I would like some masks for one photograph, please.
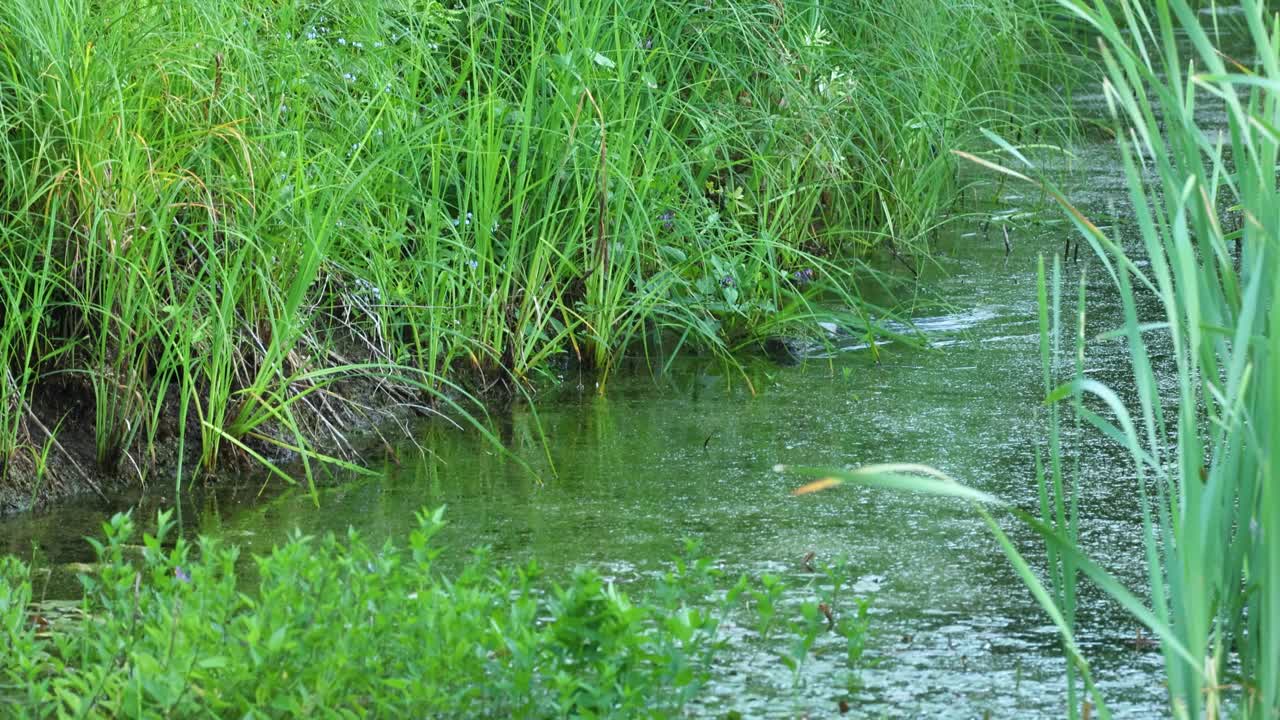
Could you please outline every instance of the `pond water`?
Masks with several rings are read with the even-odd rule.
[[[798,498],[788,493],[806,480],[772,471],[775,464],[852,466],[887,461],[924,462],[1030,510],[1036,508],[1035,451],[1045,443],[1036,304],[1036,259],[1060,253],[1074,232],[1034,189],[985,183],[970,193],[971,220],[954,224],[936,240],[937,261],[922,278],[934,298],[912,321],[929,336],[930,348],[882,345],[877,359],[865,348],[821,352],[793,366],[752,359],[743,375],[694,360],[676,361],[665,373],[618,376],[600,397],[589,378],[572,376],[539,403],[537,417],[519,404],[495,418],[505,441],[532,465],[548,471],[536,427],[541,424],[557,474],[543,484],[472,433],[431,425],[399,453],[404,462],[375,480],[361,479],[321,489],[319,511],[306,491],[249,485],[192,492],[182,512],[188,533],[218,533],[254,551],[266,551],[295,527],[311,534],[354,527],[375,540],[406,537],[420,508],[448,505],[446,541],[455,549],[485,543],[500,560],[533,560],[554,573],[587,563],[622,583],[641,580],[665,569],[685,538],[694,539],[731,574],[781,574],[795,587],[793,600],[811,598],[814,577],[801,560],[810,552],[821,562],[847,556],[856,595],[872,600],[871,666],[851,694],[840,682],[837,658],[813,657],[798,685],[776,657],[754,651],[732,656],[700,712],[716,718],[735,708],[745,717],[834,716],[839,698],[850,698],[854,717],[1062,717],[1065,703],[1064,670],[1056,632],[1015,575],[989,533],[966,507],[954,501],[850,487]],[[1082,600],[1080,639],[1116,717],[1160,717],[1166,713],[1160,654],[1135,642],[1136,623],[1087,587]],[[1083,546],[1134,589],[1143,584],[1139,521],[1130,465],[1120,452],[1093,436],[1078,448],[1083,482]],[[0,550],[30,557],[33,542],[55,571],[44,591],[47,596],[75,595],[74,564],[93,557],[82,537],[95,534],[104,517],[137,501],[136,495],[104,504],[87,501],[0,523]],[[1074,201],[1103,227],[1129,215],[1123,178],[1111,142],[1089,133],[1054,170]],[[1088,262],[1086,249],[1064,267],[1068,288],[1086,271],[1090,287],[1089,332],[1092,337],[1120,322],[1105,273]],[[1086,359],[1091,375],[1122,386],[1128,374],[1126,349],[1118,343],[1093,343]],[[1032,536],[1011,522],[1004,525],[1033,563],[1043,554]],[[1078,109],[1102,113],[1100,97],[1080,95]]]

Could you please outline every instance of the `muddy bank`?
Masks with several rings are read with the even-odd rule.
[[[0,516],[48,508],[65,499],[96,496],[104,502],[131,489],[169,495],[180,472],[184,484],[211,483],[252,472],[265,472],[264,459],[290,476],[302,476],[298,453],[281,446],[295,443],[277,423],[259,437],[243,440],[243,448],[223,442],[212,470],[201,468],[203,450],[198,409],[192,407],[187,410],[185,437],[178,432],[183,425],[176,393],[171,391],[162,405],[154,438],[136,438],[127,449],[101,456],[95,431],[97,408],[92,388],[85,383],[57,380],[41,383],[23,413],[20,433],[25,445],[4,464],[0,489]],[[377,457],[407,437],[409,419],[445,414],[435,403],[409,395],[404,389],[393,390],[375,378],[361,376],[325,387],[326,401],[296,419],[307,429],[305,438],[310,452],[358,463]],[[501,393],[492,391],[496,402]]]

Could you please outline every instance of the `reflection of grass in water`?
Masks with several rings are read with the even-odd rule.
[[[1028,123],[1058,41],[1039,2],[1020,0],[991,4],[905,0],[828,7],[815,2],[684,6],[655,0],[592,0],[563,4],[475,2],[455,11],[428,0],[259,3],[252,0],[187,0],[138,6],[72,0],[56,3],[5,3],[1,9],[0,258],[6,311],[0,323],[0,457],[34,465],[52,449],[28,405],[36,390],[93,399],[69,419],[92,427],[90,455],[106,469],[145,476],[167,438],[198,444],[200,467],[213,468],[225,454],[267,461],[311,446],[349,455],[344,433],[387,402],[419,404],[466,396],[442,377],[470,375],[479,386],[541,374],[553,354],[575,352],[608,376],[624,348],[655,339],[721,354],[775,332],[810,332],[816,319],[836,319],[865,331],[870,322],[853,282],[860,263],[832,260],[891,241],[910,256],[956,193],[950,147],[967,141],[979,122],[1001,128]],[[848,310],[838,319],[812,302],[819,292]]]
[[[1060,350],[1060,328],[1073,326],[1061,313],[1059,272],[1041,273],[1040,294],[1044,380],[1050,410],[1048,465],[1040,469],[1040,517],[1011,509],[1047,541],[1047,581],[1039,580],[983,507],[1003,503],[926,469],[889,467],[835,475],[836,479],[958,495],[973,500],[1025,582],[1059,628],[1069,660],[1070,715],[1109,714],[1074,638],[1077,577],[1083,574],[1135,617],[1160,641],[1172,713],[1179,718],[1215,717],[1227,712],[1250,718],[1273,718],[1280,710],[1280,632],[1272,625],[1280,615],[1280,477],[1271,454],[1280,439],[1276,418],[1280,410],[1280,274],[1280,194],[1275,179],[1280,133],[1280,34],[1255,0],[1240,3],[1257,59],[1248,69],[1219,54],[1189,3],[1173,0],[1148,12],[1141,3],[1121,2],[1119,20],[1100,5],[1066,2],[1100,32],[1105,42],[1109,99],[1136,215],[1134,221],[1148,265],[1126,254],[1119,236],[1109,238],[1051,187],[1119,290],[1124,322],[1104,337],[1124,338],[1129,346],[1136,397],[1127,405],[1115,391],[1083,374],[1084,326],[1077,327],[1075,373],[1062,384],[1052,368]],[[1075,423],[1085,422],[1127,450],[1136,470],[1134,493],[1140,497],[1149,580],[1143,595],[1135,595],[1079,551],[1077,535],[1081,514],[1078,468],[1069,466],[1060,439],[1059,405],[1069,406]],[[1172,412],[1161,405],[1161,378],[1152,367],[1166,344],[1172,348],[1178,403]],[[1226,130],[1217,135],[1198,126],[1193,110],[1206,102],[1223,109]],[[1139,317],[1139,294],[1153,294],[1162,312],[1157,319]],[[1184,30],[1197,73],[1189,77],[1174,28]],[[1093,707],[1076,698],[1080,676]],[[1076,311],[1084,318],[1083,279]],[[1012,158],[1032,167],[1009,147]]]

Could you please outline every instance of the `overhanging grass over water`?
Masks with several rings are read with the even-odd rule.
[[[873,332],[855,283],[856,255],[885,243],[910,256],[956,191],[950,147],[971,137],[977,125],[1024,125],[1040,87],[1037,57],[1056,42],[1035,0],[971,4],[906,0],[826,6],[815,2],[475,2],[456,7],[414,0],[259,3],[249,0],[181,0],[157,4],[72,0],[60,3],[7,3],[0,11],[0,259],[6,308],[0,319],[0,453],[5,473],[39,471],[66,451],[58,431],[89,424],[95,466],[146,475],[167,436],[181,437],[209,469],[231,448],[256,457],[317,443],[341,451],[346,426],[388,402],[423,403],[449,390],[445,377],[529,378],[557,354],[574,353],[606,376],[625,347],[659,339],[722,354],[776,332],[803,333],[832,314],[810,303],[816,292],[839,299],[844,324]],[[69,394],[87,402],[40,404]]]
[[[1078,292],[1077,329],[1062,321],[1060,287],[1040,276],[1040,299],[1044,376],[1050,443],[1044,467],[1038,462],[1040,517],[1011,508],[998,498],[957,483],[927,467],[873,467],[818,481],[805,490],[822,490],[844,479],[957,496],[1010,510],[1042,536],[1048,559],[1045,581],[1040,580],[985,509],[977,506],[1014,566],[1060,631],[1068,664],[1069,717],[1110,716],[1105,693],[1076,641],[1078,581],[1085,577],[1150,630],[1163,656],[1170,711],[1177,718],[1273,718],[1280,712],[1280,546],[1280,484],[1275,461],[1280,393],[1276,361],[1280,353],[1280,257],[1280,196],[1276,183],[1280,144],[1280,18],[1255,0],[1245,0],[1233,9],[1247,43],[1230,56],[1221,49],[1218,23],[1202,23],[1194,5],[1182,0],[1148,4],[1062,1],[1101,35],[1106,70],[1104,89],[1134,208],[1133,237],[1105,233],[1049,184],[1043,186],[1060,201],[1114,284],[1124,320],[1101,336],[1125,340],[1131,363],[1132,391],[1126,394],[1101,382],[1085,368],[1085,285]],[[1081,521],[1099,510],[1083,502],[1082,475],[1064,448],[1060,406],[1124,450],[1131,464],[1133,493],[1140,499],[1146,586],[1134,593],[1081,551]],[[1075,365],[1065,382],[1055,372],[1062,325],[1077,332]],[[1021,172],[1037,173],[1027,158],[1006,147]],[[1007,168],[995,168],[1027,181],[1028,177]]]

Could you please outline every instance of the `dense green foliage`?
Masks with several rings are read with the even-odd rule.
[[[838,478],[962,496],[974,501],[1028,587],[1058,626],[1069,661],[1070,717],[1109,716],[1106,703],[1075,635],[1079,579],[1087,577],[1160,639],[1173,717],[1275,718],[1280,710],[1280,476],[1274,453],[1280,445],[1280,251],[1280,18],[1267,15],[1266,3],[1244,0],[1239,9],[1250,53],[1233,59],[1214,45],[1222,25],[1203,26],[1194,4],[1179,0],[1158,3],[1062,1],[1104,38],[1106,91],[1135,213],[1133,243],[1119,232],[1104,233],[1047,181],[1039,181],[1063,206],[1114,283],[1123,309],[1123,323],[1102,336],[1126,341],[1132,364],[1132,388],[1112,388],[1089,376],[1084,360],[1087,354],[1085,281],[1082,277],[1074,312],[1063,316],[1060,271],[1041,272],[1040,294],[1044,387],[1049,407],[1049,450],[1040,471],[1040,516],[1011,509],[1045,539],[1048,560],[1044,580],[1037,576],[982,505],[1004,506],[1001,500],[923,468],[873,468]],[[1140,498],[1148,582],[1144,592],[1133,592],[1082,553],[1078,535],[1090,512],[1079,467],[1072,464],[1064,421],[1090,426],[1123,448],[1133,463],[1134,493]],[[991,166],[1025,181],[1037,172],[1031,162],[1007,145],[1020,170]]]
[[[145,534],[139,549],[133,520],[120,514],[105,525],[105,540],[96,542],[98,573],[82,576],[85,592],[79,615],[48,625],[39,604],[33,609],[30,571],[12,556],[0,561],[0,703],[5,717],[565,717],[664,717],[681,713],[713,676],[717,654],[728,641],[721,622],[733,612],[738,643],[752,642],[798,671],[820,635],[837,638],[851,674],[859,667],[867,624],[865,603],[830,623],[816,600],[831,603],[840,583],[830,571],[821,595],[799,606],[778,604],[784,585],[775,577],[730,582],[693,548],[635,600],[591,570],[581,569],[562,585],[543,579],[535,566],[514,570],[497,568],[480,552],[458,573],[446,578],[435,565],[442,550],[431,541],[443,522],[440,512],[422,516],[406,547],[371,547],[353,533],[344,540],[296,536],[267,556],[255,558],[255,572],[237,571],[238,549],[205,538],[196,547],[174,536],[172,523],[162,513],[156,534]]]
[[[916,249],[956,193],[951,148],[983,124],[1024,126],[1044,86],[1039,59],[1057,43],[1037,0],[817,2],[626,0],[476,1],[449,8],[433,0],[177,0],[162,3],[69,0],[0,4],[0,417],[0,460],[40,467],[54,450],[59,415],[31,411],[42,389],[92,398],[66,421],[91,425],[100,467],[146,474],[158,441],[177,433],[212,467],[225,449],[264,454],[313,444],[342,448],[341,426],[378,405],[431,401],[462,368],[518,382],[547,368],[551,357],[572,352],[606,376],[621,352],[641,341],[722,354],[779,332],[806,333],[821,316],[873,333],[872,312],[856,293],[857,253],[890,242],[901,255]]]

